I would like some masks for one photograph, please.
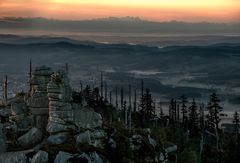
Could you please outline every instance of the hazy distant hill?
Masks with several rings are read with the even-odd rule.
[[[172,21],[168,22],[154,22],[142,20],[138,18],[127,17],[121,18],[113,18],[115,17],[101,19],[87,20],[72,21],[68,20],[57,20],[41,18],[8,18],[10,17],[0,19],[0,29],[10,29],[39,30],[69,32],[82,32],[86,33],[90,32],[107,33],[128,33],[137,34],[135,33],[144,34],[180,34],[195,34],[228,35],[240,35],[240,23],[238,24],[211,23],[206,22],[192,23]]]
[[[66,42],[78,44],[96,44],[96,42],[100,43],[109,44],[124,44],[137,45],[137,44],[149,46],[165,47],[166,46],[187,46],[191,45],[198,46],[206,46],[216,44],[220,44],[229,43],[233,44],[240,43],[240,36],[228,36],[204,35],[200,36],[196,35],[192,36],[125,36],[93,35],[91,37],[91,34],[87,35],[83,34],[77,35],[71,35],[59,33],[56,35],[51,35],[34,33],[38,35],[33,36],[28,34],[29,35],[24,35],[24,33],[19,32],[22,36],[10,34],[0,34],[0,43],[20,44],[41,43],[47,43]]]
[[[231,103],[239,103],[240,85],[240,43],[224,43],[205,46],[169,46],[161,48],[157,47],[152,47],[140,45],[118,44],[103,44],[92,42],[77,41],[64,38],[42,38],[34,37],[28,38],[9,35],[4,37],[10,42],[0,43],[0,75],[9,74],[9,80],[21,82],[26,81],[29,60],[31,57],[34,66],[44,64],[56,68],[64,68],[64,63],[69,63],[70,67],[71,78],[74,86],[78,86],[80,80],[89,82],[94,85],[98,85],[100,71],[104,71],[106,77],[110,88],[120,83],[127,84],[131,81],[136,86],[140,86],[140,79],[144,78],[146,86],[162,97],[177,96],[183,93],[196,98],[207,99],[211,89],[215,89],[220,93],[222,98]],[[21,45],[13,39],[24,40]],[[12,43],[8,40],[11,39]]]

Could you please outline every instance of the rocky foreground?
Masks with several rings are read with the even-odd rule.
[[[118,110],[106,101],[97,100],[93,108],[88,102],[90,97],[85,93],[80,91],[81,98],[76,98],[70,85],[66,72],[62,71],[53,72],[49,67],[44,66],[36,68],[30,80],[30,89],[28,93],[19,92],[14,99],[10,99],[1,106],[0,111],[0,163],[41,163],[52,162],[56,163],[75,162],[93,162],[97,163],[108,162],[167,162],[177,149],[176,145],[171,144],[165,145],[154,139],[151,134],[151,130],[147,128],[143,129],[132,128],[130,129],[123,125],[118,115]]]

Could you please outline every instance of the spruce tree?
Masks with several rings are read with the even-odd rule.
[[[181,111],[182,115],[182,122],[185,129],[187,128],[186,125],[187,127],[186,123],[187,125],[187,105],[186,105],[188,101],[187,102],[187,97],[184,95],[183,94],[180,98]]]
[[[189,126],[190,135],[194,136],[195,134],[196,136],[199,128],[199,114],[197,110],[197,106],[194,98],[191,104],[191,105],[188,110],[189,110],[189,118],[188,123],[189,121],[188,128]]]
[[[150,93],[150,90],[148,89],[147,88],[145,94],[143,94],[143,98],[141,100],[142,107],[141,111],[140,111],[143,117],[143,121],[145,122],[149,122],[154,116],[154,108],[152,96]]]
[[[236,110],[234,113],[233,120],[234,128],[234,132],[237,136],[239,132],[239,125],[240,123],[239,114]]]
[[[209,101],[207,109],[208,109],[207,122],[208,129],[213,131],[215,130],[219,130],[219,124],[221,120],[220,117],[220,113],[221,113],[223,108],[220,106],[219,105],[220,100],[219,99],[216,94],[217,93],[212,93],[214,94],[210,95],[210,101]]]
[[[219,99],[216,94],[217,93],[212,93],[210,96],[210,102],[208,104],[208,109],[207,122],[208,130],[213,133],[215,132],[216,142],[216,149],[219,150],[219,125],[221,120],[220,117],[220,113],[222,112],[223,108],[220,106],[219,105],[220,100]]]
[[[171,99],[169,107],[169,113],[170,121],[173,123],[177,122],[176,121],[177,115],[177,111],[176,100],[172,99]]]

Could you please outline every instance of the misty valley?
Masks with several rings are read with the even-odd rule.
[[[170,98],[176,98],[184,94],[188,97],[197,99],[200,102],[206,102],[210,93],[215,90],[220,96],[225,110],[233,111],[240,106],[240,91],[239,87],[240,79],[240,65],[240,43],[219,43],[215,44],[198,46],[194,45],[171,46],[171,45],[165,47],[126,44],[106,44],[94,42],[72,40],[72,39],[60,37],[39,37],[8,35],[2,35],[0,43],[0,55],[1,59],[0,66],[2,79],[6,73],[9,77],[9,91],[13,93],[22,90],[26,90],[28,77],[27,77],[29,61],[32,60],[34,66],[45,65],[55,68],[59,68],[64,69],[66,63],[68,63],[71,82],[76,89],[80,88],[79,81],[94,86],[99,86],[100,73],[103,72],[110,89],[114,89],[116,85],[123,85],[133,84],[140,93],[140,81],[144,78],[145,85],[155,95],[157,99],[161,98],[164,101],[169,101]]]

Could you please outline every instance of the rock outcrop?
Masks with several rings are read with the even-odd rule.
[[[60,151],[57,155],[54,161],[54,163],[66,163],[70,158],[75,157],[71,154],[66,152]]]
[[[42,140],[43,135],[41,131],[37,128],[33,128],[30,130],[25,134],[18,138],[18,140],[17,140],[19,145],[23,147],[30,147],[38,143]]]
[[[59,71],[52,74],[51,79],[47,87],[48,96],[49,102],[49,118],[47,127],[47,131],[52,135],[53,135],[58,134],[62,132],[63,133],[67,132],[71,130],[75,130],[73,111],[71,104],[72,95],[72,91],[70,86],[68,77],[64,71]],[[68,136],[64,134],[61,135],[61,140],[64,140],[63,136]],[[57,140],[60,136],[55,137]],[[50,140],[54,140],[52,136]],[[55,141],[50,141],[52,143]]]
[[[77,127],[79,134],[75,136],[76,141],[77,145],[86,145],[93,146],[97,148],[104,148],[104,141],[106,137],[106,134],[103,129],[102,131],[102,126],[103,122],[102,117],[100,114],[95,112],[92,108],[84,106],[76,105],[75,104],[73,108],[74,116],[74,123]]]
[[[94,130],[92,131],[88,130],[84,132],[83,132],[76,136],[76,141],[77,145],[89,145],[99,148],[104,148],[104,140],[106,135],[104,131],[99,129],[100,130]]]
[[[67,132],[62,132],[52,135],[50,135],[47,140],[48,143],[51,144],[57,145],[61,144],[65,142],[69,136],[69,133]]]
[[[18,100],[18,99],[12,103],[11,104],[11,115],[10,117],[11,121],[17,122],[16,123],[18,128],[21,129],[30,129],[32,127],[33,123],[33,116],[29,114],[28,110],[27,105],[22,98],[22,100]]]
[[[57,154],[57,155],[54,161],[54,163],[59,163],[76,162],[80,162],[97,163],[102,163],[107,161],[103,161],[103,160],[96,152],[92,152],[88,154],[84,153],[80,154],[73,154],[61,151]],[[71,159],[73,160],[75,161],[71,161]]]
[[[74,108],[74,122],[78,127],[80,129],[88,129],[92,130],[93,129],[102,128],[103,121],[102,120],[102,116],[98,113],[95,112],[92,108],[86,107],[77,106],[75,105],[76,108]]]
[[[30,97],[28,100],[28,104],[30,111],[34,116],[34,121],[33,126],[38,128],[42,130],[43,131],[45,131],[48,120],[48,105],[49,103],[47,95],[47,85],[50,81],[52,72],[51,68],[44,66],[40,66],[42,67],[37,67],[33,73],[33,75],[30,81],[31,86]]]
[[[39,150],[33,157],[31,163],[48,163],[49,159],[48,158],[48,153],[44,151]]]
[[[26,155],[30,152],[26,151],[19,151],[17,152],[9,152],[0,154],[0,163],[29,163],[30,160]]]

